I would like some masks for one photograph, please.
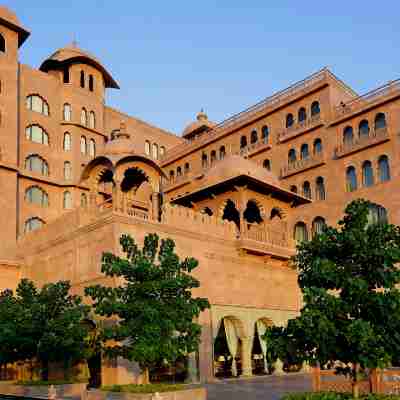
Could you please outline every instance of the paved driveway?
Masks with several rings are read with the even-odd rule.
[[[302,392],[311,390],[311,379],[309,375],[296,374],[285,376],[273,376],[259,377],[250,379],[232,380],[226,380],[215,383],[207,384],[208,394],[208,400],[276,400],[280,399],[282,395],[288,392]]]

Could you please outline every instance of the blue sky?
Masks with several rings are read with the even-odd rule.
[[[71,42],[75,36],[80,47],[96,55],[111,72],[120,85],[122,90],[110,90],[106,98],[109,105],[179,134],[202,106],[213,121],[220,121],[321,68],[326,66],[357,91],[363,92],[400,77],[399,64],[400,3],[396,1],[349,0],[345,1],[235,0],[170,1],[88,0],[52,1],[2,0],[3,4],[15,11],[23,24],[32,34],[20,51],[21,62],[37,67],[53,51]]]

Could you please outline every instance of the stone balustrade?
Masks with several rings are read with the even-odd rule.
[[[296,123],[289,127],[284,129],[278,133],[278,143],[282,143],[293,138],[298,136],[306,132],[319,126],[323,125],[323,121],[320,114],[317,114],[303,121]]]
[[[290,162],[286,166],[281,169],[280,177],[281,179],[295,174],[303,171],[307,169],[313,168],[323,164],[325,161],[323,152],[320,152],[301,160]]]
[[[362,136],[357,138],[350,142],[346,142],[336,147],[335,152],[335,158],[340,158],[358,151],[363,149],[386,141],[390,139],[388,133],[387,127],[375,129],[370,131],[368,136]]]

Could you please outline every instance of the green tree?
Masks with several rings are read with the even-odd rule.
[[[95,312],[101,316],[114,318],[114,323],[104,329],[103,338],[106,342],[105,351],[110,357],[121,356],[128,360],[138,362],[148,382],[148,370],[161,362],[175,362],[179,356],[186,355],[197,350],[200,341],[201,327],[194,321],[202,311],[209,307],[208,299],[192,297],[192,289],[198,288],[201,283],[189,274],[198,266],[198,261],[193,258],[185,258],[182,262],[175,252],[175,243],[170,239],[160,240],[156,233],[145,236],[144,245],[141,250],[129,235],[123,235],[119,241],[126,258],[121,258],[110,253],[103,253],[102,272],[111,277],[118,277],[119,287],[106,287],[98,285],[86,288],[86,294],[93,298]]]
[[[282,359],[289,359],[296,363],[307,361],[313,365],[333,365],[337,361],[341,362],[341,367],[336,367],[337,373],[351,377],[354,397],[358,397],[358,372],[360,368],[374,368],[387,366],[400,352],[400,292],[396,287],[400,282],[400,272],[397,264],[400,260],[400,228],[385,222],[378,222],[371,217],[371,210],[375,206],[366,200],[355,200],[346,207],[344,219],[338,222],[338,228],[326,227],[323,232],[308,242],[302,242],[293,261],[299,272],[298,282],[303,294],[304,305],[299,316],[289,321],[286,328],[278,327],[270,328],[265,336],[273,352]]]
[[[1,354],[8,358],[8,362],[31,360],[35,357],[42,365],[42,380],[48,380],[49,362],[63,362],[67,374],[72,362],[85,358],[87,348],[85,340],[88,334],[88,327],[83,323],[89,314],[90,307],[83,304],[80,296],[69,294],[71,284],[67,281],[61,281],[44,285],[39,291],[31,280],[23,279],[18,285],[15,297],[11,291],[3,292],[0,298],[0,338]],[[13,333],[8,343],[5,338],[7,331]]]

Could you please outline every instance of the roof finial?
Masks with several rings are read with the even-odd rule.
[[[78,43],[76,39],[76,35],[74,33],[72,43],[72,47],[76,48],[78,47]]]
[[[198,121],[203,121],[208,119],[208,117],[206,113],[204,112],[204,108],[201,108],[200,112],[198,113],[196,117]]]

